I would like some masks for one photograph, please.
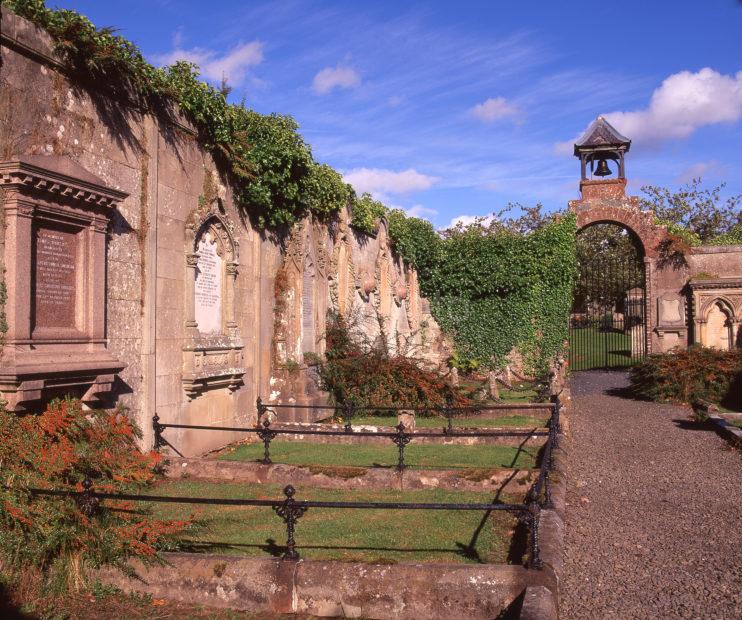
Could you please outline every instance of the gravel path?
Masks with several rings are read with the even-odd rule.
[[[687,408],[631,400],[614,394],[627,384],[626,373],[585,372],[576,374],[572,382],[574,408],[569,418],[571,436],[569,440],[565,572],[560,590],[562,619],[569,620],[584,618],[742,618],[742,456],[711,431],[690,422]]]

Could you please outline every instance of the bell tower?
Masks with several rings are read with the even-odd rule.
[[[624,156],[630,149],[631,141],[622,135],[602,116],[598,116],[588,127],[584,134],[574,145],[574,156],[580,159],[581,169],[581,176],[580,187],[583,199],[598,198],[619,198],[625,195],[626,178]]]

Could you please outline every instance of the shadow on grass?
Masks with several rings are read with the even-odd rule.
[[[527,538],[528,534],[527,527],[519,520],[513,534],[508,552],[508,563],[521,564],[527,547]],[[475,530],[468,544],[464,545],[459,544],[462,554],[481,563],[484,563],[476,549],[476,544],[483,528],[490,518],[492,511],[486,511]],[[501,496],[507,485],[513,480],[520,470],[514,469],[512,473],[503,481],[497,490],[491,503],[496,504],[502,503]],[[530,438],[526,437],[519,445],[511,463],[509,467],[514,468],[521,453],[525,450],[524,446]],[[537,460],[540,461],[542,449]]]
[[[328,550],[365,551],[412,553],[426,552],[430,553],[453,554],[483,564],[489,563],[480,554],[476,548],[480,534],[492,515],[492,511],[486,511],[474,531],[468,543],[454,542],[455,547],[396,547],[333,545],[297,545],[299,552],[303,549]],[[198,553],[217,553],[232,549],[255,549],[274,557],[280,557],[286,552],[286,546],[278,544],[274,538],[267,538],[265,544],[237,543],[229,543],[217,541],[190,541],[181,543],[179,551]],[[518,520],[508,551],[507,562],[511,564],[521,564],[527,549],[528,528]],[[503,504],[501,497],[507,485],[512,482],[521,470],[515,468],[497,489],[491,503],[496,504]],[[526,437],[518,448],[509,467],[513,468],[529,437]]]
[[[481,563],[485,563],[477,554],[473,556],[464,551],[468,547],[462,543],[456,542],[456,547],[414,547],[410,548],[398,547],[347,545],[317,545],[305,544],[297,545],[297,549],[300,553],[304,550],[349,551],[374,551],[381,552],[385,551],[401,553],[428,553],[451,554],[476,560]],[[219,553],[228,550],[255,549],[274,557],[281,557],[287,550],[287,546],[278,544],[274,538],[267,538],[265,544],[237,543],[227,543],[216,541],[205,541],[188,543],[181,546],[182,551],[197,553]]]

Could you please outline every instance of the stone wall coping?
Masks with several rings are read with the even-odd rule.
[[[138,577],[129,577],[113,567],[91,571],[89,577],[114,585],[128,592],[135,591],[169,599],[215,607],[248,610],[255,613],[298,614],[326,617],[419,619],[424,618],[493,618],[515,601],[528,586],[543,584],[543,574],[519,566],[496,564],[407,563],[389,564],[310,560],[291,561],[274,558],[254,558],[212,554],[182,553],[163,553],[164,565],[145,566],[139,560],[131,563]]]
[[[742,253],[742,245],[722,245],[718,246],[700,246],[691,248],[691,254],[711,254],[734,253]]]
[[[736,288],[742,288],[742,277],[732,277],[728,278],[710,279],[694,280],[692,277],[689,281],[689,287],[694,290],[697,289],[713,289]]]

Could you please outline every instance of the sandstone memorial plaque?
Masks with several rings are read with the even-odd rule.
[[[76,286],[77,234],[58,228],[39,226],[36,231],[34,261],[34,328],[75,328],[76,312]]]
[[[200,241],[198,247],[198,259],[195,280],[195,317],[200,333],[205,334],[219,334],[222,330],[222,282],[223,260],[217,251],[217,243],[210,239],[211,234],[205,234]]]
[[[117,374],[126,366],[109,353],[107,338],[107,232],[114,211],[127,194],[111,187],[67,156],[26,155],[0,163],[1,202],[4,218],[2,244],[7,292],[6,312],[7,329],[0,353],[0,397],[7,403],[6,409],[17,412],[41,411],[49,399],[65,394],[76,395],[89,407],[105,407],[111,403]]]

